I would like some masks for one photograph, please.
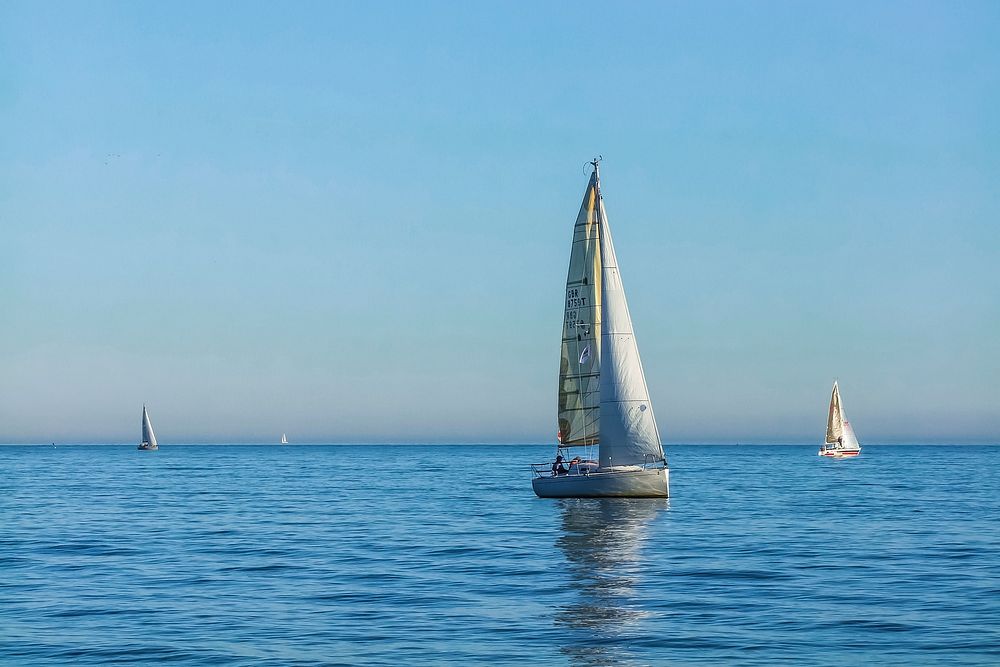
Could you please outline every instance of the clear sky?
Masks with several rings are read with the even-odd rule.
[[[600,152],[605,197],[653,402],[665,442],[821,440],[831,383],[838,376],[848,414],[862,442],[898,440],[998,441],[1000,430],[1000,3],[839,2],[185,3],[3,2],[0,16],[0,442],[135,441],[145,401],[161,442],[275,440],[285,431],[292,441],[552,441],[556,430],[556,372],[571,229],[586,185],[584,162]]]

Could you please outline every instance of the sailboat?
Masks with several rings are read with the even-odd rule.
[[[285,434],[283,433],[281,437],[280,444],[284,445],[288,444],[288,441]]]
[[[141,442],[136,449],[140,450],[153,451],[158,450],[158,446],[145,404],[142,411]]]
[[[850,423],[846,418],[837,381],[835,381],[833,387],[829,409],[828,421],[825,442],[818,452],[820,456],[839,458],[856,456],[860,454],[861,448]]]
[[[567,281],[558,393],[558,442],[555,462],[533,465],[532,489],[540,497],[667,497],[669,493],[669,472],[649,397],[601,193],[599,158],[591,162],[593,169],[574,228]]]

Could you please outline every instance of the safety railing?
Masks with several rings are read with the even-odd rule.
[[[554,462],[530,464],[531,471],[535,477],[576,476],[585,476],[593,474],[608,474],[624,471],[621,469],[613,470],[614,465],[610,465],[603,469],[599,465],[597,461],[587,460],[572,464],[564,461],[562,465],[567,471],[558,473],[553,470]],[[638,467],[644,470],[651,468],[666,467],[666,459],[648,453]]]
[[[585,460],[577,463],[563,462],[562,465],[565,472],[556,473],[554,469],[554,463],[529,464],[535,477],[545,477],[586,476],[599,471],[599,465],[597,461]]]

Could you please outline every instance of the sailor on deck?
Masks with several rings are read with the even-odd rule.
[[[563,464],[563,459],[562,455],[557,455],[555,461],[552,465],[552,472],[553,476],[563,475],[568,474],[568,471]]]

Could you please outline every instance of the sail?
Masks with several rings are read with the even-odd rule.
[[[661,461],[665,458],[652,408],[624,291],[617,263],[610,229],[600,192],[598,169],[596,165],[592,181],[597,191],[600,255],[602,268],[600,287],[601,354],[600,365],[600,441],[599,462],[601,467],[632,465]]]
[[[597,222],[599,205],[598,176],[596,171],[590,179],[575,226],[566,285],[565,306],[559,375],[558,412],[559,439],[563,445],[592,445],[599,441],[600,424],[601,318],[601,244]]]
[[[287,442],[288,442],[285,434],[283,433],[281,437],[281,444],[287,444]]]
[[[860,445],[849,422],[845,420],[843,424],[844,429],[842,449],[850,451],[860,451]]]
[[[833,387],[829,410],[826,438],[826,443],[832,444],[837,442],[844,436],[844,419],[838,384],[836,381]]]
[[[148,444],[152,448],[157,448],[157,443],[150,421],[146,408],[144,405],[142,416],[142,444]]]

